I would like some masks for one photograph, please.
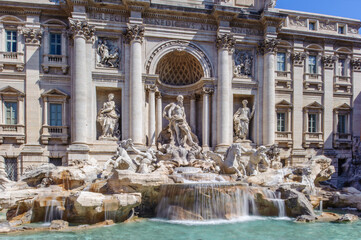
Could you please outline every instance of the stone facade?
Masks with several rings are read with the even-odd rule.
[[[361,135],[361,96],[361,38],[358,31],[361,22],[357,20],[285,10],[274,8],[275,1],[263,0],[208,0],[204,1],[142,0],[82,0],[60,1],[35,0],[30,4],[24,0],[0,2],[0,167],[12,164],[20,176],[28,166],[49,161],[61,162],[64,166],[70,161],[94,158],[103,163],[114,154],[117,146],[112,137],[105,140],[97,117],[111,92],[114,96],[113,111],[119,113],[117,136],[123,139],[132,138],[137,147],[156,147],[159,134],[168,123],[162,116],[163,108],[180,94],[184,96],[184,107],[190,128],[197,136],[203,149],[223,151],[235,141],[233,117],[245,99],[255,111],[249,122],[248,144],[254,146],[278,144],[282,148],[281,159],[287,165],[301,164],[316,154],[324,154],[332,158],[336,166],[352,157],[352,145]]]

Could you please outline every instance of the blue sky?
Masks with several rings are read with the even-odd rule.
[[[330,15],[343,17],[356,19],[361,20],[361,0],[278,0],[276,7],[277,8],[302,11],[307,12],[317,13]]]

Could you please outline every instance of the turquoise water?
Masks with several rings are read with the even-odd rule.
[[[130,240],[219,240],[299,240],[333,240],[352,240],[361,239],[361,221],[351,224],[314,223],[308,224],[295,223],[289,220],[278,220],[270,218],[248,218],[238,222],[221,222],[210,224],[195,225],[191,222],[180,223],[159,221],[155,220],[147,220],[131,223],[124,223],[111,226],[88,230],[82,230],[71,232],[45,232],[30,234],[0,235],[0,239],[18,240],[40,240],[44,239],[51,240],[63,239],[78,240],[83,239],[90,240],[94,239],[109,240],[113,239]]]

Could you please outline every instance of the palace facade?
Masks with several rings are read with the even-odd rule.
[[[353,146],[359,142],[361,130],[361,39],[359,33],[361,22],[357,20],[275,8],[275,1],[263,0],[88,0],[2,0],[0,4],[0,168],[5,168],[11,179],[17,179],[28,166],[49,162],[59,165],[67,165],[70,161],[94,158],[102,163],[114,155],[118,139],[132,139],[139,148],[156,147],[159,133],[168,123],[163,116],[163,109],[179,95],[183,95],[187,121],[204,149],[223,151],[236,140],[233,117],[246,99],[253,113],[250,118],[246,144],[253,146],[279,144],[282,162],[287,165],[301,164],[316,154],[325,154],[333,159],[336,169],[353,156]],[[112,136],[106,137],[98,114],[105,106],[110,93],[114,94],[117,122]]]

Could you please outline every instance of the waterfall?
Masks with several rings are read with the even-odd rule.
[[[195,220],[234,219],[244,216],[255,215],[257,214],[257,210],[253,194],[247,187],[243,187],[239,185],[216,183],[201,183],[197,184],[183,184],[165,185],[161,187],[160,196],[160,200],[156,210],[157,212],[157,218],[162,218],[172,220]]]
[[[62,219],[63,213],[64,212],[61,207],[61,203],[59,203],[59,201],[55,199],[51,199],[51,200],[47,202],[47,205],[45,211],[45,215],[44,222],[49,223],[53,220],[57,220]]]
[[[278,208],[278,217],[286,217],[285,202],[282,198],[281,200],[281,194],[279,191],[277,195],[276,194],[274,191],[267,189],[266,189],[263,191],[268,200],[272,201],[274,205]]]

